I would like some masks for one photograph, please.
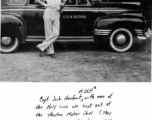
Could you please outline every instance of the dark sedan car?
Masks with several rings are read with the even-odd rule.
[[[146,22],[143,16],[141,7],[140,2],[120,2],[112,2],[112,0],[67,0],[65,5],[62,9],[60,20],[60,35],[57,42],[86,42],[91,41],[97,43],[107,42],[112,50],[119,52],[125,52],[129,50],[135,42],[138,42],[142,40],[147,40],[144,36],[144,32]],[[2,0],[1,15],[1,42],[0,51],[4,53],[8,53],[16,51],[20,44],[23,44],[27,42],[34,42],[41,41],[45,39],[44,34],[44,24],[43,17],[44,7],[39,5],[35,0]]]

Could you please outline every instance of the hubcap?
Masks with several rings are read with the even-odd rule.
[[[7,45],[9,45],[11,42],[12,41],[10,37],[2,37],[2,44]]]
[[[126,38],[123,34],[119,34],[116,38],[117,43],[121,45],[125,44],[126,40]]]

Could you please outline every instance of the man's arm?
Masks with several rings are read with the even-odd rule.
[[[45,3],[39,0],[36,0],[38,3],[44,6],[46,5],[44,5]]]
[[[66,3],[67,0],[61,0],[61,4],[60,5],[62,9]]]

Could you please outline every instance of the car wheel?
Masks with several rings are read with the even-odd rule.
[[[117,52],[125,52],[127,51],[132,47],[133,43],[133,36],[131,32],[127,29],[123,28],[119,28],[119,29],[114,30],[111,35],[110,38],[109,44],[111,49]]]
[[[15,52],[19,46],[19,38],[18,37],[14,37],[5,36],[1,37],[1,41],[0,52],[7,53]]]

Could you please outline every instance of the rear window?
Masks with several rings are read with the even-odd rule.
[[[26,4],[27,0],[8,0],[8,4],[11,5],[22,5]]]

